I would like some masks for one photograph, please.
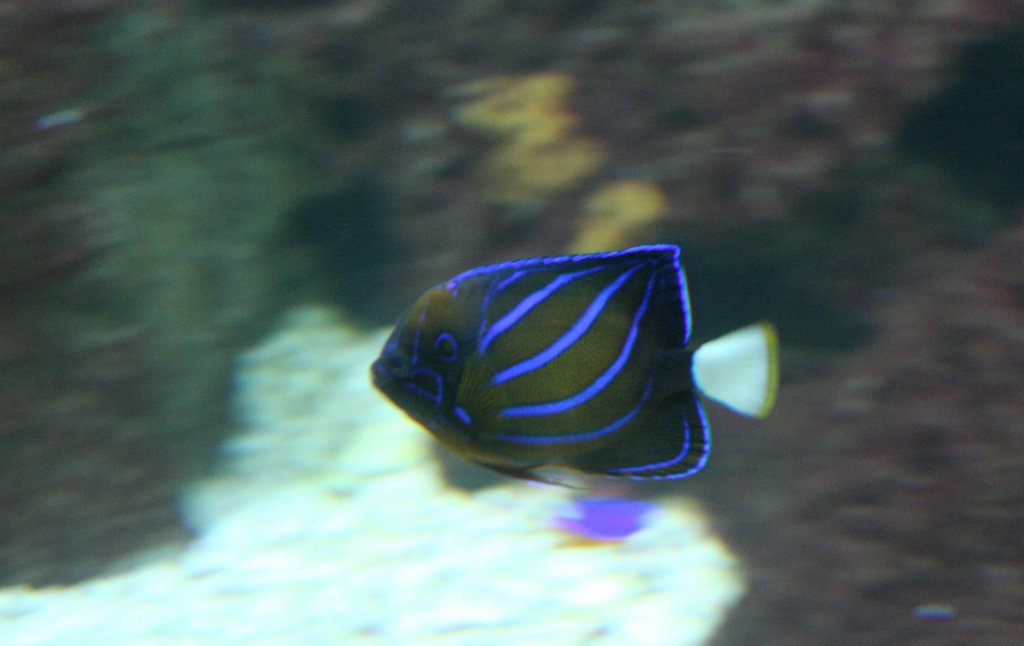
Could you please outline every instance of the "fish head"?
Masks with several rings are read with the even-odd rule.
[[[449,429],[466,427],[467,420],[454,403],[467,353],[471,351],[473,335],[461,320],[456,302],[457,290],[450,285],[441,285],[430,290],[421,297],[401,319],[387,340],[380,355],[371,368],[372,379],[375,386],[411,417],[436,435]]]

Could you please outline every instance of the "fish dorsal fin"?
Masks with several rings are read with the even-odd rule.
[[[742,414],[755,417],[764,417],[769,413],[774,404],[778,383],[778,346],[776,329],[770,323],[762,322],[741,328],[700,346],[693,355],[693,375],[695,384],[703,394]]]

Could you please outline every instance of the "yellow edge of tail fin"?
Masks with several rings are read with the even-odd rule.
[[[774,406],[777,396],[780,370],[778,333],[776,328],[771,322],[763,321],[757,324],[764,335],[766,344],[768,368],[768,382],[766,388],[764,403],[756,415],[759,419],[769,415]]]

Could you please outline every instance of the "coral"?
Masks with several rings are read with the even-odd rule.
[[[739,431],[719,453],[729,474],[704,491],[734,546],[743,553],[755,587],[719,637],[719,644],[759,643],[990,644],[1015,643],[1024,639],[1024,627],[1019,620],[1024,601],[1022,506],[1024,502],[1024,254],[1024,229],[1019,228],[985,250],[931,264],[925,275],[895,293],[881,318],[879,339],[832,372],[789,392],[762,438]]]
[[[459,89],[458,95],[473,98],[455,111],[455,118],[463,126],[498,139],[524,144],[557,141],[570,133],[577,125],[578,117],[567,110],[567,103],[576,84],[570,75],[559,73],[545,72],[523,77],[493,77],[466,84]]]
[[[658,186],[652,183],[635,180],[620,180],[608,184],[586,198],[585,203],[585,214],[580,225],[582,229],[567,251],[573,253],[584,253],[625,247],[635,242],[635,238],[643,227],[664,216],[668,210],[666,198]]]
[[[539,73],[531,76],[489,78],[462,86],[457,94],[473,97],[455,112],[457,122],[467,128],[496,140],[496,144],[484,161],[478,175],[481,188],[493,201],[506,204],[527,203],[552,197],[573,187],[599,170],[605,162],[607,154],[600,141],[575,134],[578,117],[569,111],[566,104],[573,88],[573,79],[562,73]]]
[[[292,314],[276,334],[240,357],[235,394],[241,411],[241,429],[226,448],[225,463],[217,475],[190,485],[181,506],[198,536],[182,549],[81,584],[37,589],[22,585],[0,590],[0,643],[105,646],[116,644],[374,644],[519,646],[527,644],[695,646],[704,642],[743,593],[744,580],[732,554],[717,538],[706,514],[693,500],[640,501],[619,499],[571,500],[571,488],[533,487],[506,479],[501,486],[470,494],[449,487],[440,473],[430,439],[371,389],[365,370],[386,338],[353,334],[316,308]]]
[[[369,179],[390,197],[384,224],[409,250],[395,275],[418,275],[419,286],[489,260],[607,246],[616,238],[613,224],[599,242],[576,241],[583,231],[598,231],[580,201],[601,183],[600,175],[642,179],[658,186],[671,208],[655,221],[624,233],[623,241],[649,235],[711,250],[723,284],[735,283],[736,270],[748,272],[766,304],[794,301],[783,293],[799,290],[805,307],[792,320],[809,321],[808,312],[837,311],[825,328],[849,319],[861,331],[862,300],[897,273],[905,258],[928,248],[944,227],[947,239],[973,243],[1005,226],[1005,214],[974,207],[962,234],[946,224],[954,181],[921,182],[904,172],[906,162],[892,146],[896,126],[950,81],[962,45],[1022,19],[1021,3],[1011,0],[933,0],[897,6],[880,0],[637,4],[628,2],[418,3],[407,11],[381,11],[357,20],[339,18],[339,8],[304,5],[283,22],[275,12],[245,14],[239,32],[288,59],[287,93],[311,104],[310,121],[325,129],[321,148],[341,187]],[[839,223],[846,239],[880,244],[848,244],[825,257]],[[406,296],[399,286],[374,296],[397,307]],[[736,267],[764,256],[773,267]],[[803,332],[782,330],[790,340]]]
[[[197,63],[198,58],[224,55],[223,31],[209,22],[181,23],[175,2],[148,3],[77,1],[6,3],[0,23],[3,121],[0,133],[0,448],[0,582],[37,584],[72,581],[106,570],[114,562],[167,540],[184,541],[188,534],[179,521],[177,496],[185,481],[209,468],[228,426],[225,401],[234,351],[260,330],[280,297],[281,270],[272,251],[277,224],[311,172],[292,164],[282,143],[289,118],[276,99],[250,81],[257,71],[234,59],[237,68]]]
[[[620,541],[641,530],[652,514],[658,511],[657,505],[649,501],[615,498],[579,497],[564,507],[554,518],[552,526],[574,535],[580,539],[594,541]]]
[[[592,175],[603,166],[606,154],[601,143],[591,138],[573,137],[558,141],[518,141],[498,147],[483,163],[479,171],[478,180],[485,194],[492,200],[505,204],[518,204],[534,202],[555,196],[575,186],[582,180]]]
[[[900,149],[925,164],[932,164],[944,171],[944,181],[953,183],[960,195],[990,204],[1004,212],[1024,199],[1024,172],[1018,162],[1024,146],[1024,98],[1018,90],[1024,86],[1024,26],[1012,31],[971,43],[959,58],[955,79],[943,90],[907,115],[896,137]]]

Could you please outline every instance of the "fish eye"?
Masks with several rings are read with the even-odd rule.
[[[450,333],[444,332],[439,335],[435,341],[435,347],[444,361],[449,362],[453,361],[457,357],[458,351],[458,344]]]

